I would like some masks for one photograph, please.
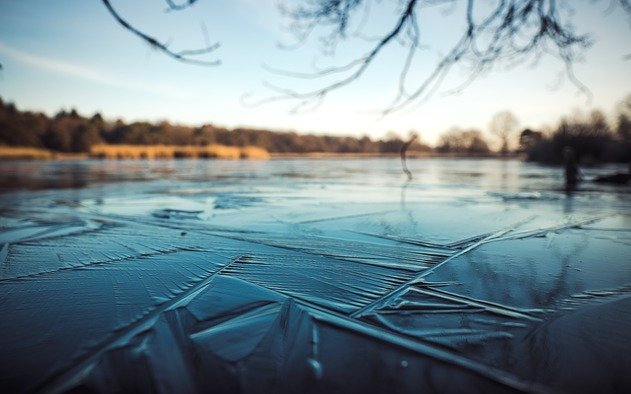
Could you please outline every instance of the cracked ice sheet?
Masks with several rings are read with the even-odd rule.
[[[631,301],[631,267],[623,256],[631,256],[631,244],[599,235],[613,232],[607,225],[615,225],[625,218],[617,218],[595,223],[598,229],[571,229],[541,237],[488,243],[438,268],[394,302],[366,319],[392,330],[448,346],[490,365],[500,366],[521,376],[569,391],[615,391],[631,384],[630,376],[624,372],[631,367],[628,334],[631,330],[631,315],[628,308]]]
[[[492,370],[477,372],[449,361],[436,359],[431,353],[407,351],[357,332],[353,328],[313,318],[309,310],[281,295],[241,280],[218,275],[193,297],[167,310],[148,325],[132,333],[117,343],[102,350],[98,360],[88,360],[52,380],[42,388],[47,390],[62,391],[74,389],[93,390],[101,392],[162,390],[184,392],[203,392],[210,388],[219,392],[409,392],[421,389],[444,391],[455,385],[476,387],[482,391],[505,392],[512,391],[499,375],[494,377]]]
[[[336,311],[349,314],[409,279],[414,274],[409,271],[386,267],[380,267],[307,254],[284,252],[262,257],[256,256],[241,260],[226,270],[226,274],[243,279],[289,296]]]
[[[166,254],[187,250],[205,250],[214,249],[220,251],[228,247],[227,255],[240,248],[237,242],[194,233],[184,233],[175,229],[144,225],[131,222],[110,222],[101,222],[96,226],[84,226],[73,232],[64,232],[54,231],[59,225],[36,225],[38,237],[33,237],[29,232],[24,238],[16,238],[7,248],[9,252],[0,268],[0,280],[37,275],[58,271],[95,265],[114,263],[135,258]]]
[[[497,230],[527,219],[532,216],[528,211],[515,209],[511,210],[498,210],[496,206],[485,204],[463,204],[459,202],[446,202],[442,204],[432,203],[407,203],[404,209],[386,210],[393,205],[384,204],[373,209],[375,213],[371,215],[360,215],[348,217],[332,217],[328,220],[308,221],[302,226],[321,234],[334,234],[344,238],[364,236],[386,237],[392,240],[400,239],[405,241],[420,242],[441,245],[449,244]],[[340,234],[340,230],[345,230],[347,234]]]
[[[622,256],[631,256],[631,244],[604,237],[599,230],[569,229],[558,233],[549,233],[544,236],[524,239],[490,242],[442,266],[425,278],[429,282],[448,282],[452,284],[440,289],[504,305],[522,308],[556,309],[562,300],[586,291],[614,290],[631,284],[631,266],[628,259]]]
[[[408,267],[416,246],[396,239],[449,244],[509,227],[533,215],[537,217],[515,229],[515,233],[629,209],[628,197],[619,193],[606,194],[591,191],[568,198],[553,187],[561,181],[556,171],[525,166],[537,177],[489,174],[497,163],[446,161],[409,161],[418,177],[403,190],[399,160],[244,163],[204,162],[118,163],[89,162],[86,187],[62,190],[67,184],[46,180],[49,190],[0,194],[0,213],[12,218],[0,221],[3,231],[25,225],[41,226],[43,233],[31,241],[18,234],[6,249],[7,281],[0,284],[3,333],[11,356],[26,348],[29,352],[15,357],[22,373],[2,371],[20,388],[44,378],[38,373],[62,366],[38,362],[38,356],[48,361],[60,353],[80,370],[67,370],[89,378],[71,384],[113,392],[121,388],[140,391],[174,388],[201,391],[214,382],[229,391],[254,391],[263,387],[283,391],[374,391],[453,390],[455,386],[491,391],[505,375],[487,367],[508,368],[530,380],[542,380],[560,388],[580,387],[581,378],[568,385],[567,377],[573,373],[556,354],[578,359],[583,349],[607,360],[628,338],[625,324],[605,326],[609,340],[592,342],[599,328],[586,322],[624,316],[625,303],[616,304],[620,289],[587,290],[561,301],[559,307],[546,315],[527,311],[545,319],[540,324],[513,317],[516,311],[491,305],[483,298],[470,300],[447,280],[424,294],[407,292],[401,298],[408,303],[400,310],[379,311],[386,321],[350,322],[340,325],[317,323],[317,336],[303,309],[337,318],[403,284],[415,270],[376,267],[384,262],[393,266],[398,254]],[[466,374],[431,351],[421,358],[411,350],[427,342],[448,346],[476,360]],[[625,246],[630,222],[605,220],[587,226],[606,227],[608,231],[594,232],[594,239]],[[608,364],[607,371],[592,365],[593,373],[579,364],[583,380],[611,371],[608,382],[627,375]],[[215,264],[210,283],[225,279],[213,292],[216,302],[203,296],[206,275],[197,270]],[[107,179],[94,181],[102,164],[125,182],[108,184]],[[81,232],[88,222],[118,224],[120,233],[107,226],[88,233]],[[212,276],[233,254],[247,253],[248,258],[236,260],[224,273]],[[550,238],[571,233],[557,230],[528,248],[544,250]],[[458,298],[437,300],[436,292],[450,286]],[[540,345],[529,356],[527,338],[535,344],[554,342],[550,348]],[[193,305],[208,308],[208,314],[191,317]],[[623,255],[604,253],[608,261],[621,262]],[[539,370],[551,364],[557,380]],[[55,345],[71,339],[78,341],[64,350]],[[67,168],[69,177],[74,172],[69,164],[55,163],[52,168]],[[532,239],[496,242],[515,246]],[[438,267],[437,274],[463,258]],[[14,315],[20,326],[6,328]],[[523,292],[523,283],[506,281]],[[401,326],[409,331],[400,336],[394,335]],[[230,204],[216,205],[218,195]],[[53,250],[64,255],[62,266]],[[254,194],[256,204],[243,203]],[[135,209],[127,209],[126,201],[135,202]],[[54,304],[56,300],[67,300],[68,306]],[[42,320],[27,317],[41,312]],[[184,296],[186,303],[170,304]],[[11,277],[34,274],[18,281]],[[113,375],[114,386],[104,386]],[[560,259],[551,255],[552,267]],[[382,341],[394,337],[396,345]],[[78,297],[94,293],[87,301]],[[34,221],[18,223],[29,216]],[[313,360],[314,347],[320,356]],[[598,280],[612,282],[606,275]]]
[[[42,275],[29,279],[5,280],[0,285],[4,300],[0,305],[0,314],[5,317],[0,322],[0,346],[3,350],[0,354],[0,380],[4,385],[19,387],[26,382],[37,382],[84,354],[117,331],[135,322],[161,304],[183,293],[189,288],[215,272],[228,262],[227,258],[207,253],[187,251],[183,252],[122,261],[109,265],[102,265],[63,271]]]

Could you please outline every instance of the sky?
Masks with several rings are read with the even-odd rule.
[[[221,66],[203,67],[178,62],[153,49],[121,27],[99,0],[1,0],[0,8],[0,97],[17,105],[21,109],[44,112],[51,115],[61,110],[74,108],[87,117],[99,111],[106,119],[167,121],[189,125],[213,124],[232,128],[241,126],[322,134],[383,137],[391,130],[405,136],[410,129],[419,132],[423,141],[435,145],[440,134],[454,126],[487,130],[491,116],[508,109],[519,119],[521,128],[530,127],[536,129],[553,126],[560,117],[574,112],[601,109],[611,115],[616,104],[631,92],[631,44],[631,21],[621,10],[607,11],[610,1],[572,1],[574,23],[578,31],[590,33],[594,42],[575,66],[575,75],[591,90],[591,99],[568,80],[563,63],[551,56],[509,67],[500,67],[480,77],[458,94],[448,93],[467,78],[467,68],[456,67],[430,99],[401,111],[382,116],[380,111],[386,108],[396,94],[399,72],[406,52],[398,45],[389,46],[360,80],[330,93],[317,108],[293,113],[296,102],[281,101],[260,105],[253,104],[275,95],[268,84],[299,90],[322,86],[324,81],[287,77],[271,72],[269,68],[301,72],[343,63],[365,52],[370,43],[352,38],[339,44],[334,56],[323,54],[318,42],[323,33],[316,31],[311,39],[291,50],[285,47],[296,42],[277,6],[278,0],[199,0],[194,6],[179,12],[166,12],[166,2],[158,0],[110,1],[120,14],[139,29],[169,43],[174,50],[204,46],[208,42],[219,42],[221,47],[205,60],[221,60]],[[432,68],[462,31],[458,11],[422,9],[420,13],[421,47],[411,72],[411,81],[418,81]],[[372,33],[383,32],[393,24],[395,15],[391,6],[395,1],[383,1],[371,8],[371,14],[363,26]]]

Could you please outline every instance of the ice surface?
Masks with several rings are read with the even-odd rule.
[[[631,388],[631,190],[586,183],[572,195],[564,194],[561,171],[513,161],[408,160],[415,179],[408,184],[397,159],[368,160],[212,161],[126,161],[0,162],[0,392],[62,392],[80,390],[103,392],[503,392],[622,392]],[[592,178],[602,170],[587,169]]]

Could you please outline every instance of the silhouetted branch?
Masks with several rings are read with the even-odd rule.
[[[352,83],[359,79],[390,44],[395,41],[406,47],[407,51],[399,75],[399,89],[392,102],[383,110],[384,114],[403,109],[432,95],[455,64],[467,64],[470,69],[470,75],[458,89],[462,89],[499,63],[509,63],[518,64],[533,56],[554,55],[564,63],[567,78],[581,91],[589,97],[589,90],[574,74],[573,65],[580,53],[591,45],[589,35],[576,33],[570,22],[571,15],[560,11],[556,0],[497,0],[483,15],[479,14],[487,5],[479,5],[473,0],[405,0],[392,28],[377,41],[367,53],[340,66],[304,73],[268,68],[273,73],[288,77],[308,79],[317,79],[339,75],[338,79],[316,89],[303,91],[276,88],[283,93],[263,101],[296,100],[303,102],[311,100],[321,100],[329,93]],[[410,87],[408,75],[415,65],[415,55],[419,48],[420,27],[417,14],[429,7],[454,5],[466,1],[463,34],[424,79]],[[346,39],[351,20],[362,4],[365,13],[371,0],[310,0],[292,9],[283,8],[283,12],[294,21],[294,32],[303,41],[312,34],[316,26],[331,28],[330,32],[322,42],[325,50],[335,47],[338,41]],[[631,2],[627,0],[615,0],[618,5],[631,16]],[[362,14],[361,27],[366,23]],[[355,38],[361,34],[356,31]]]
[[[375,39],[367,39],[364,33],[374,0],[295,0],[279,7],[282,13],[292,21],[291,30],[297,40],[295,46],[301,45],[317,31],[326,30],[324,37],[320,37],[323,53],[333,53],[339,42],[350,38],[372,42],[365,53],[340,65],[304,72],[280,69],[263,65],[270,73],[284,77],[319,80],[323,83],[311,90],[298,90],[267,83],[275,95],[258,101],[255,105],[284,100],[299,101],[295,109],[319,103],[331,92],[351,84],[361,78],[377,59],[384,56],[384,50],[394,42],[406,48],[401,68],[398,72],[398,89],[391,102],[381,113],[385,114],[407,108],[432,96],[455,65],[466,65],[469,69],[469,76],[451,92],[460,91],[498,64],[511,65],[521,64],[528,59],[549,55],[554,56],[564,63],[566,76],[580,91],[589,97],[590,91],[574,74],[573,65],[583,51],[591,45],[590,36],[576,32],[571,23],[572,12],[568,10],[572,3],[555,0],[497,0],[486,2],[477,2],[473,0],[399,0],[390,2],[398,5],[396,17],[389,29]],[[462,34],[437,62],[432,71],[419,81],[412,82],[410,76],[418,62],[419,43],[422,31],[418,17],[430,8],[447,7],[446,13],[454,13],[460,4],[464,4],[462,16],[464,25]],[[208,66],[217,65],[219,61],[198,60],[197,56],[209,54],[217,49],[220,44],[210,44],[203,26],[207,46],[196,49],[173,51],[163,42],[139,30],[120,16],[108,0],[102,0],[108,10],[120,25],[163,53],[180,61]],[[168,11],[180,11],[195,5],[199,0],[165,0]],[[631,19],[631,0],[610,0],[610,7],[620,7]]]
[[[169,10],[178,11],[185,9],[191,6],[199,0],[188,0],[182,4],[176,4],[174,1],[170,0],[165,0],[169,8]]]
[[[119,14],[112,6],[109,0],[102,0],[105,6],[117,22],[126,29],[140,38],[154,48],[179,61],[192,64],[207,66],[215,66],[220,64],[220,60],[208,61],[190,57],[208,54],[216,50],[220,46],[219,42],[202,48],[187,50],[183,50],[175,52],[169,49],[166,43],[162,43],[155,38],[144,33],[137,29],[119,15]],[[190,6],[198,0],[188,0],[186,4],[180,5],[168,0],[166,1],[170,8],[174,10],[180,10]]]
[[[622,9],[626,12],[631,16],[631,1],[627,0],[618,0],[618,2]]]
[[[301,78],[319,78],[327,75],[344,73],[352,70],[351,74],[321,88],[306,92],[300,92],[290,89],[283,89],[283,95],[260,101],[260,103],[290,99],[297,99],[302,101],[321,100],[331,91],[349,84],[358,79],[371,64],[385,46],[398,37],[413,17],[414,10],[417,0],[409,0],[407,6],[400,16],[397,23],[391,31],[381,39],[371,51],[364,56],[354,60],[340,67],[333,67],[313,73],[296,73],[288,71],[274,70],[278,73],[288,76],[293,76]],[[304,31],[311,31],[313,23],[329,23],[337,20],[336,32],[331,37],[337,35],[344,37],[346,32],[347,24],[352,10],[364,0],[325,0],[321,10],[313,11],[301,7],[293,11],[285,11],[297,20],[303,19],[307,20],[312,19],[306,26],[298,29]],[[339,9],[335,6],[343,3]]]

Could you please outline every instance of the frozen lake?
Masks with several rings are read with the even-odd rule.
[[[407,183],[399,159],[232,161],[0,161],[0,392],[71,390],[189,392],[486,392],[493,391],[618,392],[631,390],[631,188],[590,183],[596,175],[626,170],[626,165],[581,169],[585,180],[574,194],[564,193],[562,170],[513,160],[429,159],[407,160],[414,179]]]

